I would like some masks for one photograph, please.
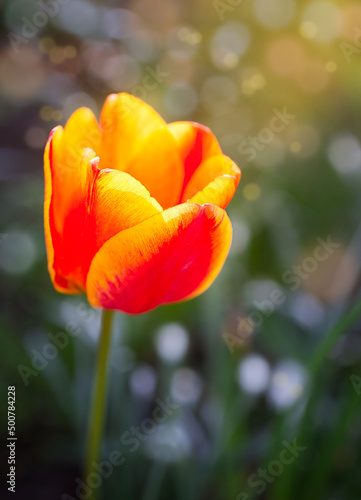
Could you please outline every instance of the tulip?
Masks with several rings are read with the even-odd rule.
[[[224,209],[232,198],[238,185],[241,173],[237,166],[222,152],[217,140],[208,128],[193,122],[178,122],[167,124],[149,105],[131,95],[123,93],[108,96],[102,110],[99,125],[90,109],[80,108],[70,117],[64,129],[60,126],[54,128],[49,136],[44,155],[45,185],[44,220],[49,273],[54,286],[59,292],[71,294],[86,293],[92,306],[135,314],[146,312],[162,304],[178,302],[196,297],[208,288],[220,271],[228,254],[232,236],[231,223]]]

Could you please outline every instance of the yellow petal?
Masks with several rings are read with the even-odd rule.
[[[102,163],[102,168],[108,168],[126,171],[130,160],[136,156],[143,142],[154,131],[165,127],[165,122],[153,108],[134,96],[124,93],[118,94],[110,94],[106,100],[101,113],[100,123],[103,133],[103,138],[101,146],[100,156]]]
[[[131,160],[126,171],[131,175],[138,180],[149,190],[151,194],[165,209],[175,205],[179,202],[184,176],[183,166],[177,146],[176,141],[167,128],[163,128],[152,133],[149,137],[143,144],[136,157]]]
[[[222,208],[225,208],[233,197],[239,183],[241,172],[231,159],[224,155],[217,155],[206,160],[198,167],[189,181],[183,195],[183,201],[189,201],[202,204],[205,203],[212,203],[217,205]]]

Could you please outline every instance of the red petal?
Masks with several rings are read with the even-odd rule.
[[[88,299],[92,305],[136,314],[146,312],[162,304],[180,301],[197,296],[210,286],[222,268],[230,246],[232,229],[228,216],[223,210],[213,205],[200,206],[196,204],[186,203],[169,209],[141,223],[114,236],[101,248],[91,263],[86,284]]]
[[[177,140],[179,149],[184,165],[184,180],[183,187],[180,199],[184,199],[183,194],[189,181],[200,164],[209,158],[216,155],[223,155],[218,142],[213,133],[206,127],[194,122],[175,122],[167,125],[169,130]]]

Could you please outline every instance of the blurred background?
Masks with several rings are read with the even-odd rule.
[[[1,435],[5,444],[7,386],[16,386],[16,499],[89,498],[75,494],[81,467],[100,315],[82,297],[56,294],[48,276],[43,233],[43,149],[51,128],[65,122],[77,107],[88,106],[97,116],[108,93],[127,91],[149,102],[167,121],[193,120],[211,127],[223,149],[243,170],[240,186],[228,209],[234,228],[234,239],[227,263],[213,286],[202,296],[184,304],[162,307],[138,318],[117,314],[111,355],[109,407],[103,453],[105,460],[113,449],[121,451],[125,460],[102,484],[100,498],[152,500],[237,500],[260,499],[357,500],[361,498],[360,468],[361,464],[361,323],[352,309],[360,297],[361,211],[361,5],[359,1],[231,0],[141,0],[92,2],[87,0],[1,0],[0,75],[0,247]],[[173,408],[153,429],[146,425],[159,401]],[[6,446],[1,447],[2,487],[8,470]],[[141,437],[135,438],[134,427],[141,427]]]

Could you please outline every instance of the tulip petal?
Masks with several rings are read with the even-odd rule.
[[[70,117],[63,131],[62,127],[56,128],[52,138],[52,153],[51,164],[53,184],[53,195],[56,200],[57,205],[54,214],[54,222],[58,231],[61,232],[64,219],[73,205],[82,196],[80,182],[80,172],[83,159],[83,148],[90,148],[98,154],[101,142],[101,132],[92,111],[86,108],[80,108]]]
[[[103,133],[103,137],[100,155],[102,162],[103,168],[108,168],[126,171],[130,160],[136,156],[144,140],[148,138],[151,133],[166,126],[165,122],[154,109],[139,99],[131,95],[124,93],[109,95],[105,102],[101,113],[100,122]]]
[[[178,146],[184,165],[184,183],[180,199],[184,199],[183,193],[189,181],[200,164],[212,156],[222,155],[222,151],[216,138],[209,128],[193,122],[176,122],[168,124],[169,130],[178,142]]]
[[[53,239],[52,235],[54,231],[53,200],[53,183],[51,165],[51,158],[52,154],[51,150],[52,146],[52,137],[59,128],[58,127],[52,131],[47,142],[44,153],[44,169],[45,185],[44,208],[44,225],[45,239],[48,262],[48,269],[50,276],[55,288],[60,292],[65,293],[79,293],[78,289],[64,279],[65,280],[58,280],[54,265],[54,252]]]
[[[133,226],[162,211],[162,207],[152,198],[147,190],[136,180],[126,173],[114,170],[99,170],[99,160],[91,149],[84,149],[82,162],[77,176],[78,192],[71,199],[71,204],[60,228],[55,224],[55,220],[59,199],[54,197],[53,187],[54,179],[52,156],[52,149],[54,136],[62,132],[60,130],[54,132],[47,145],[45,155],[45,176],[46,186],[44,211],[46,243],[48,253],[49,273],[56,289],[64,293],[80,293],[84,291],[87,274],[90,264],[94,256],[105,242],[119,232]]]
[[[201,204],[208,203],[212,203],[224,209],[233,197],[239,183],[241,172],[231,159],[224,155],[218,155],[205,160],[197,169],[189,181],[184,192],[182,201],[188,201]]]
[[[88,204],[89,218],[89,227],[93,241],[93,248],[91,252],[91,258],[102,247],[105,242],[120,232],[137,225],[146,220],[163,211],[162,206],[154,199],[143,185],[137,180],[127,173],[115,170],[104,169],[98,171],[98,175],[91,191],[91,200]]]
[[[217,206],[186,203],[169,209],[133,227],[121,232],[106,242],[95,256],[89,270],[86,286],[89,302],[94,306],[119,310],[133,314],[149,311],[161,304],[176,302],[197,296],[210,286],[222,268],[230,247],[232,231],[230,220],[225,212]]]
[[[175,205],[179,202],[184,176],[183,166],[175,139],[167,128],[154,131],[144,143],[138,154],[130,163],[126,170],[131,175],[138,180],[148,189],[151,194],[165,209]]]
[[[55,288],[61,293],[83,293],[77,275],[79,271],[78,256],[79,238],[82,242],[84,227],[84,220],[86,212],[85,205],[85,186],[89,181],[87,167],[89,160],[96,155],[92,150],[87,148],[85,160],[81,160],[72,186],[67,182],[68,170],[63,170],[59,161],[54,160],[54,145],[61,141],[63,133],[62,127],[56,127],[50,134],[44,154],[45,191],[44,212],[45,237],[48,259],[48,267],[50,276]],[[62,179],[64,183],[64,189],[70,190],[62,192]],[[66,209],[64,200],[66,200]]]

